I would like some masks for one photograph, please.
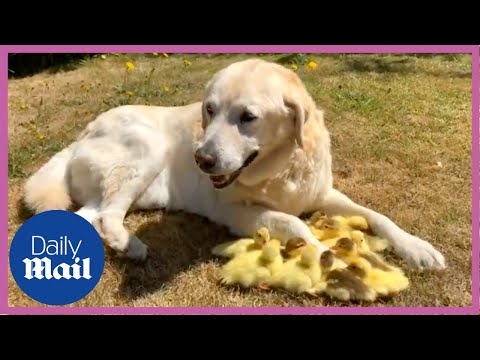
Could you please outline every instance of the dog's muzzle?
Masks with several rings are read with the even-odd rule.
[[[255,159],[258,155],[258,151],[254,151],[251,155],[247,157],[247,158],[243,164],[239,169],[232,173],[228,175],[210,175],[210,179],[213,185],[216,189],[220,189],[224,188],[228,186],[236,180],[240,175],[243,169],[250,165]]]

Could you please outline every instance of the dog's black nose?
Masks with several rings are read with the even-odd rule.
[[[197,164],[203,171],[207,172],[213,168],[215,166],[216,162],[216,158],[212,155],[203,153],[199,148],[195,153],[194,157]]]

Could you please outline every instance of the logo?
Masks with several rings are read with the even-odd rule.
[[[93,226],[79,215],[67,211],[53,210],[37,214],[25,222],[14,236],[10,249],[10,269],[16,282],[23,292],[36,301],[49,305],[64,305],[73,303],[80,300],[90,293],[96,286],[103,272],[105,255],[102,240]]]

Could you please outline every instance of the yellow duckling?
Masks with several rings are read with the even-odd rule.
[[[244,287],[259,286],[257,285],[268,283],[270,279],[273,270],[278,269],[283,261],[280,255],[281,244],[277,239],[270,240],[269,231],[265,228],[261,228],[255,233],[253,246],[245,252],[236,254],[229,262],[222,266],[221,271],[221,279],[224,284],[228,285],[239,284]]]
[[[220,274],[221,281],[226,285],[233,285],[238,284],[246,288],[258,285],[269,281],[271,274],[270,270],[265,266],[263,266],[260,258],[262,254],[262,250],[254,250],[239,254],[222,266]]]
[[[269,231],[266,227],[262,227],[258,229],[254,235],[254,240],[257,245],[264,246],[270,239],[270,235]]]
[[[390,247],[390,245],[386,239],[373,235],[365,234],[365,238],[369,247],[371,251],[376,252],[380,252],[384,251]]]
[[[349,226],[352,230],[359,230],[366,231],[369,229],[369,225],[367,221],[364,217],[360,216],[351,216],[346,218],[347,222]]]
[[[275,239],[271,239],[263,248],[259,259],[261,264],[269,269],[272,275],[278,272],[281,268],[283,264],[283,258],[281,254],[281,244],[279,240]]]
[[[350,216],[346,217],[338,215],[334,216],[330,219],[338,223],[341,228],[349,231],[358,230],[366,231],[370,228],[367,221],[364,217],[360,216]]]
[[[367,260],[371,264],[373,268],[379,269],[383,271],[399,271],[401,270],[389,264],[379,255],[370,250],[370,248],[365,238],[364,233],[358,230],[354,230],[351,234],[352,236],[352,240],[356,243],[358,251],[359,256]]]
[[[322,240],[325,236],[324,231],[321,230],[312,225],[309,225],[309,228],[312,233],[318,240]]]
[[[258,249],[255,243],[255,240],[250,238],[246,238],[244,239],[240,239],[235,241],[231,241],[219,244],[215,246],[212,250],[212,255],[223,257],[232,258],[239,254],[244,253],[251,250]]]
[[[319,240],[324,240],[334,238],[345,237],[349,237],[349,228],[343,226],[341,222],[333,218],[332,219],[326,218],[328,219],[322,219],[316,222],[314,225],[316,228],[322,231],[322,236]]]
[[[297,257],[301,254],[302,250],[307,244],[307,243],[303,238],[295,237],[297,238],[292,238],[288,240],[282,253],[283,256],[288,259],[289,258],[293,258]]]
[[[352,272],[361,279],[367,286],[375,291],[378,295],[383,296],[391,295],[399,292],[407,288],[409,284],[408,278],[400,271],[384,271],[374,268],[367,259],[359,258],[350,263],[347,269]]]
[[[270,239],[270,235],[268,229],[263,227],[256,231],[253,238],[247,238],[231,241],[216,245],[212,250],[212,254],[216,256],[231,258],[243,253],[253,250],[260,250]]]
[[[315,291],[314,285],[321,281],[321,271],[320,266],[317,260],[317,249],[313,246],[304,246],[299,257],[295,257],[286,261],[278,272],[273,275],[271,283],[273,287],[279,287],[294,293],[314,293]]]
[[[331,248],[335,253],[341,259],[348,264],[359,257],[359,253],[357,244],[351,239],[347,237],[345,237],[338,240],[336,244]]]

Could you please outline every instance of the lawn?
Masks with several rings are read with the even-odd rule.
[[[379,302],[372,306],[471,306],[471,128],[471,55],[400,55],[314,54],[304,58],[319,65],[314,69],[299,61],[296,70],[318,105],[326,111],[326,124],[331,134],[336,187],[358,202],[387,215],[403,228],[430,242],[444,254],[448,267],[444,272],[407,272],[411,287],[392,299]],[[106,109],[125,104],[180,105],[200,100],[207,80],[218,70],[235,61],[255,56],[250,54],[201,55],[185,54],[165,56],[161,54],[109,54],[86,60],[68,71],[44,72],[32,76],[9,80],[9,219],[8,224],[9,242],[28,215],[21,204],[22,186],[26,178],[56,152],[71,142],[89,121]],[[127,228],[149,244],[152,256],[140,266],[107,254],[104,274],[96,288],[85,298],[71,306],[299,306],[346,305],[322,298],[318,299],[291,295],[285,292],[255,290],[243,291],[221,287],[218,282],[219,261],[209,254],[214,244],[231,239],[227,230],[195,215],[156,211],[130,214],[126,220]],[[9,306],[43,306],[24,295],[9,274]],[[290,65],[283,55],[257,55]],[[394,256],[389,256],[390,261],[405,266]],[[126,71],[126,62],[135,66]]]

